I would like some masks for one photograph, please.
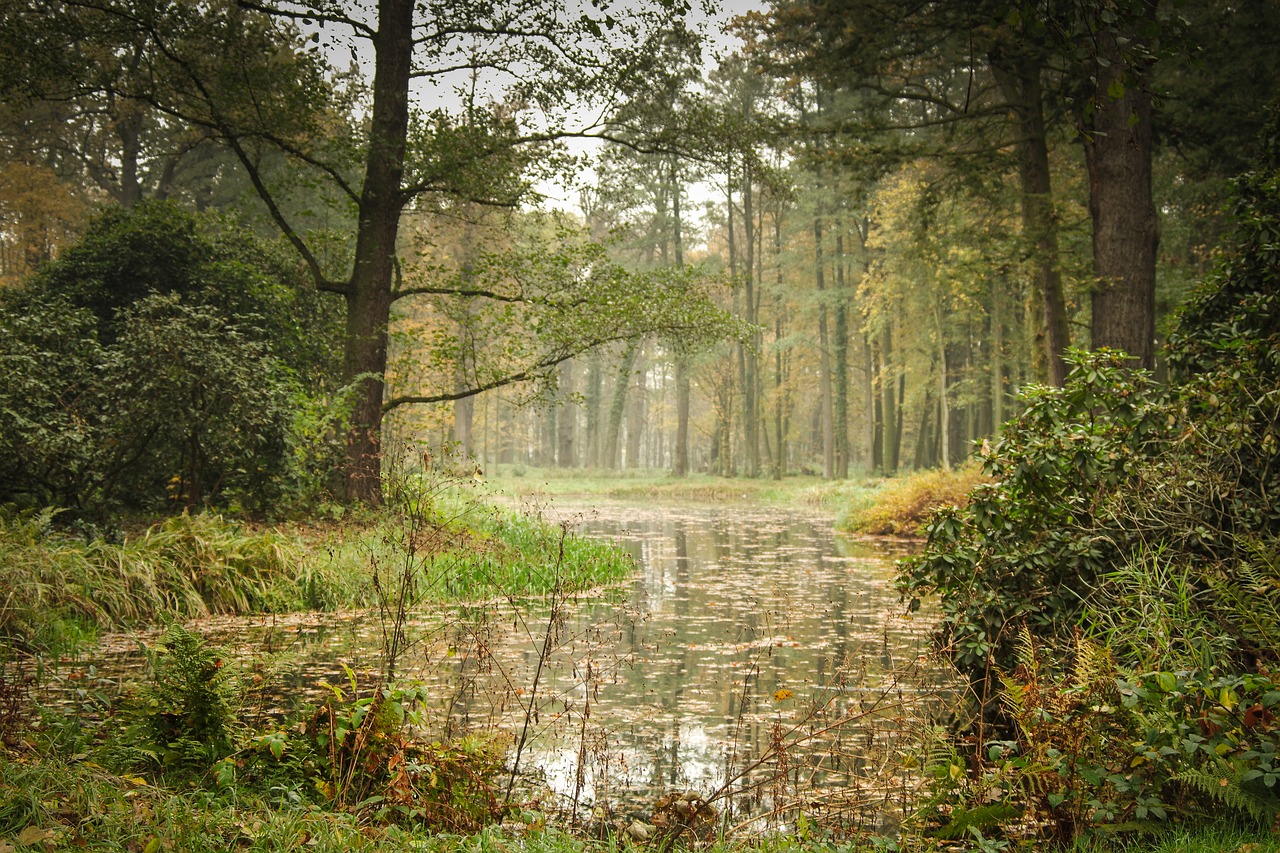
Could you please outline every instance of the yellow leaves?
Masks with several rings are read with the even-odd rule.
[[[782,688],[775,691],[773,695],[774,701],[780,702],[793,698],[794,694],[790,689]]]
[[[12,162],[0,170],[0,285],[14,284],[33,271],[38,264],[55,256],[59,248],[73,240],[83,223],[85,205],[58,179],[54,172],[46,167]]]
[[[28,847],[42,844],[47,841],[52,840],[54,834],[51,830],[43,829],[33,825],[25,828],[17,835],[16,840],[18,847]]]

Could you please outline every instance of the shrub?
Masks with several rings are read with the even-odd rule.
[[[1009,659],[1014,638],[1024,626],[1039,638],[1069,638],[1084,603],[1080,592],[1092,586],[1105,568],[1125,559],[1135,546],[1133,532],[1118,521],[1114,498],[1136,492],[1152,449],[1168,438],[1168,414],[1147,374],[1125,370],[1121,353],[1074,353],[1069,356],[1073,367],[1063,388],[1036,387],[1028,393],[1026,408],[983,453],[984,470],[992,482],[976,486],[965,509],[944,508],[926,525],[927,543],[923,554],[903,562],[898,584],[914,610],[922,595],[937,592],[941,598],[942,620],[939,641],[959,669],[984,684],[984,694],[990,694],[992,665]]]
[[[967,504],[969,494],[976,485],[984,480],[980,465],[972,463],[950,470],[935,469],[918,472],[885,481],[875,490],[865,495],[847,511],[837,526],[849,532],[876,535],[921,535],[924,526],[935,511],[944,506],[962,507]]]
[[[494,737],[468,736],[446,743],[420,737],[422,702],[428,698],[427,688],[400,683],[361,689],[353,672],[347,668],[348,683],[343,686],[323,684],[331,693],[300,727],[258,735],[245,762],[250,781],[289,789],[339,810],[352,812],[379,822],[426,826],[439,832],[472,833],[501,820],[508,810],[499,795],[497,781],[505,763],[505,743]]]
[[[132,708],[133,727],[140,735],[131,746],[154,758],[161,769],[186,774],[203,774],[231,753],[235,739],[234,716],[229,702],[230,688],[222,652],[209,646],[200,636],[174,623],[153,647],[146,648],[150,679],[140,691]]]
[[[317,462],[328,461],[333,423],[340,425],[342,406],[318,406],[334,367],[315,342],[329,339],[335,325],[311,295],[280,276],[287,274],[268,248],[232,231],[218,239],[205,234],[214,224],[159,203],[104,214],[84,238],[22,287],[0,293],[0,501],[67,508],[72,516],[101,521],[121,510],[221,506],[261,513],[278,506],[282,497],[313,494]],[[307,417],[295,417],[294,411],[316,409]]]
[[[1280,687],[1270,676],[1160,670],[1132,676],[1117,666],[1106,648],[1082,640],[1075,645],[1071,669],[1061,672],[1024,631],[1016,644],[1016,663],[1002,678],[1004,702],[1012,725],[1008,740],[990,740],[978,754],[967,757],[948,749],[936,750],[927,775],[932,794],[920,816],[938,837],[957,838],[972,826],[983,832],[1034,832],[1064,844],[1086,834],[1113,835],[1118,831],[1152,831],[1171,821],[1221,820],[1225,817],[1269,827],[1280,811],[1280,729],[1275,724]]]

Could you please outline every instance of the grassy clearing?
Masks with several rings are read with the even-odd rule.
[[[745,502],[798,504],[834,509],[874,487],[874,483],[860,480],[828,481],[812,475],[790,476],[782,480],[767,479],[729,478],[700,474],[677,478],[665,470],[645,469],[624,469],[618,470],[534,468],[504,465],[490,472],[487,479],[492,491],[525,500],[552,497],[602,497],[620,499],[661,499],[671,501]]]

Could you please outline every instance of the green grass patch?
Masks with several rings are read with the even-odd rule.
[[[964,506],[970,489],[985,480],[980,467],[973,462],[951,470],[931,469],[880,481],[879,485],[854,496],[837,523],[837,528],[850,533],[909,536],[919,535],[935,508],[947,505]]]
[[[6,589],[0,601],[0,640],[27,648],[55,649],[69,637],[81,636],[97,628],[124,627],[158,620],[268,609],[271,589],[281,577],[289,577],[305,552],[299,542],[274,530],[251,531],[213,514],[170,517],[119,544],[99,539],[88,541],[54,531],[53,512],[0,519],[0,574]]]
[[[90,541],[56,531],[53,512],[0,518],[0,644],[60,654],[100,631],[210,615],[365,607],[379,603],[372,582],[375,573],[402,575],[406,566],[415,576],[419,603],[545,594],[554,588],[578,590],[622,580],[634,569],[629,559],[612,546],[567,533],[559,526],[506,509],[490,506],[469,490],[449,487],[422,494],[416,500],[343,522],[273,528],[250,525],[209,513],[169,517],[116,543],[98,539]]]
[[[1120,839],[1094,839],[1078,842],[1071,850],[1075,853],[1280,853],[1280,837],[1271,831],[1254,827],[1242,827],[1226,822],[1202,827],[1182,827],[1160,834],[1145,836],[1132,836]]]
[[[425,827],[369,824],[351,813],[273,799],[230,788],[219,790],[178,790],[155,786],[138,775],[113,773],[91,762],[0,753],[0,850],[86,850],[137,853],[168,851],[223,853],[228,850],[283,851],[437,851],[441,853],[506,850],[518,847],[531,853],[574,853],[599,846],[541,826],[546,822],[540,815],[527,813],[513,825],[517,831],[528,825],[533,829],[521,838],[495,827],[467,836],[441,834]]]
[[[778,481],[770,478],[734,478],[695,473],[682,478],[673,477],[668,471],[652,469],[560,469],[502,465],[489,472],[486,482],[493,491],[523,499],[554,497],[598,497],[641,500],[660,498],[666,501],[787,503],[835,509],[868,489],[862,480],[829,481],[813,475],[790,476]]]

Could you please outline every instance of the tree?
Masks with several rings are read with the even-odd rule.
[[[410,293],[396,289],[399,222],[405,209],[442,196],[512,205],[528,190],[523,174],[533,153],[555,139],[587,132],[572,128],[564,104],[608,93],[645,61],[648,33],[684,9],[675,3],[614,16],[607,11],[571,18],[535,0],[513,0],[504,3],[385,0],[359,10],[302,2],[219,4],[156,8],[99,0],[86,6],[155,45],[142,59],[146,72],[121,83],[119,94],[150,104],[227,146],[245,171],[272,218],[299,253],[320,289],[341,295],[347,304],[343,376],[360,387],[348,438],[345,483],[348,497],[376,503],[380,495],[380,429],[386,406],[387,336],[392,304]],[[331,183],[355,210],[354,247],[350,268],[337,273],[324,267],[318,252],[281,203],[282,187],[271,184],[267,154],[283,154],[304,179]],[[305,49],[301,26],[320,30],[310,38],[330,44],[333,30],[355,51],[368,49],[373,71],[365,120],[352,129],[332,107],[330,75],[318,51]],[[462,120],[443,109],[424,111],[412,107],[412,87],[448,83],[456,73],[474,70],[503,77],[509,102],[541,111],[537,124],[522,125],[512,110],[482,110],[471,101]],[[357,146],[343,141],[353,131]]]

